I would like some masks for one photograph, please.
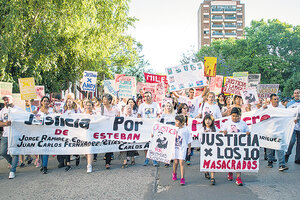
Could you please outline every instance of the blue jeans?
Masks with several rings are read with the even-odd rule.
[[[48,165],[48,161],[49,155],[41,155],[42,165],[42,167],[47,167]]]
[[[291,140],[289,144],[288,151],[287,150],[286,155],[290,156],[291,155],[294,144],[296,143],[296,151],[295,160],[300,160],[300,131],[297,131],[295,129],[292,135]],[[297,140],[297,144],[296,142]]]
[[[277,157],[279,161],[279,166],[284,165],[285,165],[285,158],[284,156],[285,154],[283,150],[276,150],[272,149],[268,149],[266,150],[268,162],[273,162],[273,158],[274,160],[273,155],[275,150],[276,151]]]
[[[0,147],[0,155],[1,155],[6,159],[9,164],[11,164],[11,167],[10,172],[16,172],[16,168],[18,164],[19,156],[17,155],[12,155],[12,156],[7,154],[8,148],[8,137],[2,137]]]

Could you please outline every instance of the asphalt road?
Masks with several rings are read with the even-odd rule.
[[[289,170],[283,172],[279,172],[276,163],[272,169],[266,167],[267,162],[260,159],[260,168],[259,173],[243,173],[242,176],[244,184],[242,187],[236,186],[234,182],[227,181],[225,172],[216,174],[216,186],[211,186],[209,181],[204,178],[204,174],[199,172],[199,152],[196,152],[192,158],[192,166],[186,166],[186,186],[180,186],[179,181],[171,181],[172,168],[158,167],[158,169],[150,165],[146,167],[142,165],[144,160],[142,151],[139,156],[136,161],[136,165],[123,169],[121,167],[121,161],[117,159],[112,161],[111,170],[106,170],[104,167],[105,162],[101,159],[102,155],[98,157],[98,161],[92,164],[94,172],[90,174],[86,174],[86,159],[82,157],[80,165],[76,167],[74,162],[72,162],[73,169],[67,173],[63,168],[58,170],[56,158],[51,157],[49,161],[49,174],[43,175],[32,164],[23,168],[17,168],[16,179],[8,180],[8,174],[7,163],[4,159],[0,158],[0,199],[107,199],[158,199],[213,199],[245,199],[249,200],[256,199],[300,199],[300,165],[294,164],[292,155],[288,164]]]

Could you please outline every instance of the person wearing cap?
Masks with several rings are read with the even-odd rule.
[[[19,110],[23,110],[13,104],[13,97],[10,95],[6,95],[2,97],[2,98],[4,102],[4,107],[0,112],[0,127],[3,127],[3,133],[0,145],[0,155],[2,155],[7,161],[11,166],[10,168],[9,179],[11,179],[15,178],[15,176],[16,168],[18,164],[18,160],[19,156],[17,155],[8,155],[8,142],[9,130],[9,126],[11,126],[10,116],[9,116],[12,111],[16,109]]]
[[[231,119],[225,122],[225,124],[221,127],[221,131],[219,132],[223,132],[225,136],[228,133],[246,133],[246,135],[249,135],[250,133],[249,127],[247,125],[242,119],[241,121],[241,109],[237,107],[233,107],[231,111]],[[241,186],[243,186],[243,183],[241,177],[241,172],[237,172],[236,185]],[[227,177],[228,181],[232,181],[233,179],[233,173],[231,172],[229,172]]]

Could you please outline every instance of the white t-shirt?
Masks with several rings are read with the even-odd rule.
[[[120,112],[117,106],[112,106],[112,108],[109,112],[105,106],[103,107],[104,109],[103,116],[112,117],[116,117],[119,113]],[[100,109],[100,113],[102,113],[102,112]]]
[[[282,104],[278,104],[278,107],[275,107],[271,104],[270,104],[266,107],[269,108],[285,108]]]
[[[0,121],[5,122],[10,120],[10,116],[9,115],[12,111],[17,110],[23,111],[20,107],[16,106],[12,107],[14,108],[10,107],[4,107],[0,112]],[[8,137],[9,131],[9,126],[5,126],[4,128],[3,126],[3,135],[1,136],[5,137]]]
[[[288,109],[291,108],[298,108],[298,113],[300,110],[300,102],[295,102],[294,100],[289,104],[288,105]],[[299,120],[300,116],[298,115],[297,123],[295,124],[295,128],[294,129],[298,131],[300,131],[300,118]]]
[[[250,132],[249,128],[246,123],[247,122],[241,121],[237,122],[233,122],[232,119],[229,119],[229,120],[225,122],[225,123],[221,128],[222,132],[223,131],[227,130],[228,133],[232,133],[245,132]]]
[[[195,117],[198,115],[199,106],[200,104],[203,100],[202,96],[201,95],[196,97],[195,97],[192,99],[191,99],[188,97],[183,96],[179,96],[178,100],[180,104],[181,103],[186,103],[188,105],[189,109],[190,117],[194,118]]]
[[[159,113],[161,112],[160,109],[159,105],[155,102],[150,103],[152,104],[148,104],[145,102],[141,104],[138,110],[138,115],[139,113],[142,117],[143,118],[156,118]]]
[[[222,118],[222,116],[219,106],[216,104],[211,105],[206,102],[205,102],[203,106],[199,111],[199,115],[200,113],[202,114],[202,118],[206,117],[204,116],[208,114],[209,114],[213,116],[216,119]]]
[[[175,148],[174,157],[172,158],[176,159],[185,160],[186,158],[186,153],[188,146],[188,144],[192,143],[193,140],[191,135],[187,127],[185,125],[185,127],[178,129],[178,133],[175,142]]]
[[[162,114],[160,118],[160,123],[168,124],[173,125],[175,125],[175,114]]]

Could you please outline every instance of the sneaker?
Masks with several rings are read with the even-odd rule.
[[[36,166],[37,168],[41,167],[41,163],[40,160],[38,160]]]
[[[227,178],[228,181],[233,181],[233,173],[229,172]]]
[[[47,167],[43,167],[43,171],[42,169],[43,174],[48,174]]]
[[[268,162],[268,163],[267,167],[272,168],[273,168],[273,162]]]
[[[32,162],[33,160],[32,156],[31,158],[27,160],[27,163],[29,166]]]
[[[236,181],[236,185],[241,186],[243,186],[243,183],[240,177],[237,177]]]
[[[65,168],[65,171],[70,171],[71,170],[71,166],[70,165],[66,165],[68,166]]]
[[[14,172],[10,172],[9,175],[8,179],[9,178],[10,179],[14,179],[15,177],[15,173]]]
[[[300,160],[295,160],[295,164],[300,164]]]
[[[154,167],[158,167],[158,162],[153,160],[153,165]]]
[[[289,159],[289,155],[285,155],[285,163],[287,163]]]
[[[187,161],[187,163],[186,161],[187,165],[191,165],[191,161]]]
[[[282,165],[279,167],[279,171],[289,170],[288,169],[288,167],[284,165]]]
[[[181,186],[185,185],[185,180],[186,179],[182,178],[180,180],[180,185],[183,185]]]
[[[175,181],[177,180],[177,174],[176,173],[172,173],[172,180]]]
[[[216,179],[212,178],[209,180],[211,181],[211,185],[215,185],[215,180]]]
[[[148,166],[149,164],[149,159],[145,159],[144,164],[144,166]]]
[[[209,172],[205,172],[204,176],[205,174],[205,178],[210,179],[210,177]]]
[[[165,164],[164,167],[167,168],[171,165],[169,164]]]
[[[25,166],[24,162],[23,164],[22,162],[19,167],[22,168]]]
[[[87,165],[87,173],[92,173],[92,165]]]
[[[58,168],[62,168],[65,167],[64,163],[59,163],[58,166]]]

